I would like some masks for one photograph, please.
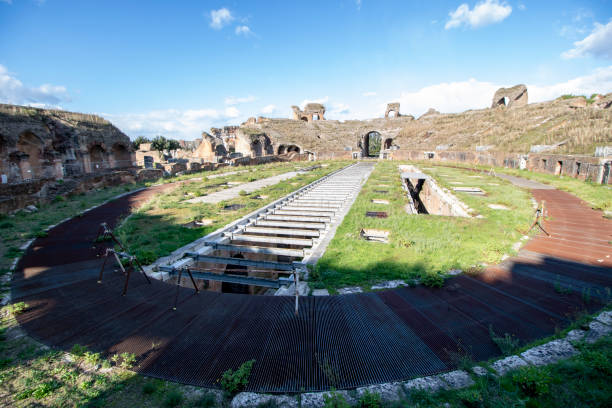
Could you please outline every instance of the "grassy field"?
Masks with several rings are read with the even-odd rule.
[[[487,196],[474,196],[464,193],[454,194],[482,217],[463,218],[431,215],[410,215],[405,212],[405,207],[408,202],[401,185],[397,162],[386,161],[379,162],[351,209],[338,229],[325,254],[319,261],[310,277],[313,287],[334,289],[345,286],[359,285],[367,288],[376,282],[397,279],[421,279],[430,284],[440,284],[442,276],[452,269],[466,269],[483,263],[498,263],[504,254],[512,254],[511,248],[527,230],[533,217],[533,210],[528,193],[502,180],[484,175],[475,177],[474,173],[466,170],[436,167],[431,170],[423,170],[433,176],[442,187],[451,188],[451,182],[464,182],[461,186],[478,187],[486,191]],[[358,236],[362,228],[390,230],[390,244],[365,241]],[[389,214],[387,219],[369,218],[365,216],[365,211],[385,211]],[[508,207],[510,211],[490,209],[487,204],[500,204]],[[376,198],[388,200],[390,205],[374,204],[370,201]],[[379,194],[374,191],[388,190],[388,194]]]
[[[550,185],[560,190],[566,191],[580,198],[586,202],[594,209],[612,212],[612,187],[587,181],[584,181],[563,175],[559,176],[546,173],[533,172],[526,170],[512,169],[501,167],[493,167],[494,171],[498,173],[512,175],[528,179]],[[487,172],[491,169],[491,166],[475,165],[458,162],[451,164],[454,166],[469,169],[474,169],[483,170]],[[418,161],[419,166],[433,167],[444,167],[444,164],[428,161]],[[448,162],[446,165],[452,165]]]
[[[303,186],[310,183],[323,176],[348,164],[342,161],[325,162],[326,167],[319,168],[249,194],[244,193],[234,199],[213,204],[203,203],[188,203],[187,200],[216,190],[214,186],[225,181],[250,181],[253,177],[251,173],[230,176],[212,181],[206,180],[184,184],[169,192],[159,195],[144,205],[127,219],[117,230],[118,236],[131,252],[137,256],[141,262],[148,264],[197,239],[265,205],[278,199]],[[196,220],[209,220],[210,224],[193,228],[184,225]],[[229,205],[241,205],[245,207],[234,210],[225,210],[224,207]],[[268,168],[257,170],[259,179],[263,173],[270,176]],[[253,199],[257,196],[265,196],[265,199]],[[285,170],[292,170],[297,166],[293,162],[293,167]]]

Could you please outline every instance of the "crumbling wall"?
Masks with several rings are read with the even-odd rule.
[[[21,106],[0,104],[0,174],[5,175],[6,183],[14,183],[38,179],[55,179],[78,176],[85,173],[131,167],[135,159],[129,138],[109,122],[98,116],[55,110],[41,109]]]
[[[395,102],[393,103],[388,103],[386,109],[385,114],[385,118],[388,118],[390,113],[394,113],[395,117],[399,117],[400,115],[400,104],[399,102]]]
[[[527,87],[521,84],[515,86],[511,88],[501,88],[496,91],[493,97],[491,108],[495,108],[497,107],[504,106],[508,108],[524,106],[528,105],[528,98]]]
[[[324,120],[325,109],[324,105],[317,103],[310,103],[306,104],[303,111],[297,106],[292,106],[294,114],[294,120],[299,120],[308,122],[312,122],[314,120]]]

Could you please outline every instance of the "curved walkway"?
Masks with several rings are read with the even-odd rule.
[[[612,285],[612,222],[570,194],[552,189],[532,189],[535,199],[546,200],[551,219],[544,224],[553,237],[539,236],[529,242],[519,255],[477,276],[462,275],[449,279],[442,290],[418,287],[342,296],[301,298],[299,315],[295,317],[292,297],[269,297],[205,292],[194,295],[193,290],[181,287],[179,307],[172,312],[176,287],[153,279],[149,286],[139,275],[133,274],[127,296],[121,297],[123,276],[108,271],[102,284],[95,283],[101,262],[91,243],[101,222],[113,224],[133,207],[165,187],[160,186],[122,197],[55,227],[47,237],[37,239],[21,259],[12,281],[12,300],[28,302],[30,308],[18,317],[20,324],[33,337],[48,345],[68,349],[76,343],[104,353],[132,352],[139,358],[136,370],[146,375],[202,386],[217,387],[222,373],[252,359],[256,360],[247,390],[263,392],[321,391],[334,387],[339,389],[400,380],[442,372],[453,368],[457,353],[469,353],[476,361],[498,356],[499,351],[491,339],[490,328],[500,335],[510,333],[526,342],[552,334],[584,310],[591,312],[600,308]]]

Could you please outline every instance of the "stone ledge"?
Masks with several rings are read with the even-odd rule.
[[[529,364],[518,356],[514,355],[497,361],[491,364],[491,368],[493,368],[499,375],[503,375],[512,370],[528,365]]]
[[[470,376],[466,371],[460,370],[456,370],[437,376],[442,380],[448,384],[447,389],[457,389],[471,386],[475,383]]]
[[[534,365],[539,366],[554,363],[560,360],[568,358],[577,354],[578,352],[570,343],[568,340],[562,339],[564,340],[555,340],[539,346],[534,347],[522,353],[521,352],[521,357],[528,362]]]

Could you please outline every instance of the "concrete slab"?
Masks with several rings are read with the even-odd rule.
[[[338,289],[338,293],[343,295],[350,294],[362,293],[363,292],[362,288],[358,287],[344,287],[346,288],[342,288]]]
[[[499,375],[503,375],[512,370],[528,365],[529,364],[518,356],[514,355],[497,361],[491,364],[491,368],[496,371]]]
[[[449,385],[445,388],[452,389],[457,389],[466,387],[470,386],[474,384],[474,382],[470,376],[466,371],[460,370],[456,370],[437,376],[443,381]]]
[[[424,377],[411,380],[404,383],[404,388],[409,391],[410,390],[424,390],[428,391],[433,392],[446,388],[447,385],[437,376],[431,376],[429,377]]]
[[[554,363],[560,360],[568,358],[578,353],[578,351],[572,346],[568,340],[562,339],[564,340],[555,340],[539,346],[534,347],[522,353],[521,352],[521,357],[528,362],[534,365],[539,366]]]
[[[609,326],[598,321],[594,321],[589,324],[589,329],[587,332],[585,340],[588,343],[593,343],[595,342],[604,336],[612,332],[612,327]]]
[[[329,296],[329,291],[326,289],[314,289],[312,293],[313,296]]]

